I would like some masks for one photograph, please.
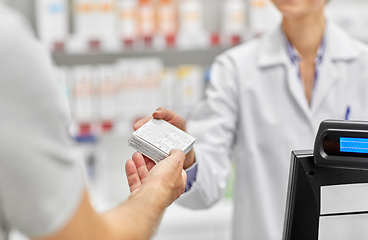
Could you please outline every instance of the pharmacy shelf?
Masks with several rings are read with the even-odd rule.
[[[196,64],[204,66],[208,66],[212,63],[216,56],[223,52],[228,48],[220,47],[207,49],[185,50],[174,50],[156,51],[152,50],[138,51],[127,51],[115,53],[89,52],[91,53],[55,53],[51,54],[56,65],[61,66],[89,65],[110,64],[114,63],[118,60],[124,58],[137,58],[156,57],[160,58],[163,62],[165,66],[175,66],[183,64]]]

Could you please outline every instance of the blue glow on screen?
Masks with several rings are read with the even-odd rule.
[[[340,152],[360,153],[368,153],[368,139],[364,138],[350,138],[340,137]]]

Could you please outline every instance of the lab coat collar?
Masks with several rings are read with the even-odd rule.
[[[326,21],[325,39],[326,43],[324,56],[321,63],[319,75],[313,93],[311,106],[309,106],[300,80],[297,76],[297,71],[292,67],[292,63],[289,56],[288,56],[286,43],[283,31],[281,25],[269,35],[264,37],[260,46],[260,53],[258,61],[258,66],[261,68],[265,68],[279,65],[283,65],[287,70],[287,81],[291,94],[305,115],[309,122],[311,127],[314,128],[313,116],[320,108],[331,89],[335,86],[339,78],[339,74],[335,62],[338,61],[348,61],[353,60],[359,57],[361,53],[358,44],[354,44],[354,40],[341,30],[330,21]]]
[[[286,48],[287,48],[286,44],[284,40],[283,33],[281,25],[279,25],[274,31],[267,35],[263,38],[259,49],[260,49],[258,62],[258,66],[261,68],[269,67],[278,65],[283,64],[287,64],[290,59],[288,59]]]
[[[285,67],[286,72],[287,85],[291,95],[305,116],[312,130],[314,131],[314,125],[313,121],[312,112],[305,96],[305,95],[302,83],[299,78],[297,68],[293,64],[287,51],[287,42],[284,35],[281,24],[277,29],[268,36],[264,38],[260,46],[260,57],[257,65],[261,68],[266,68],[280,65]]]
[[[325,35],[326,39],[326,52],[328,52],[331,60],[352,60],[358,58],[360,54],[360,52],[356,45],[351,44],[352,38],[345,33],[336,26],[330,20],[326,20],[326,31]],[[288,64],[289,60],[287,54],[287,48],[283,31],[280,24],[275,30],[268,35],[263,38],[260,48],[260,53],[258,61],[258,66],[262,68],[265,67],[269,67],[282,64]]]
[[[335,63],[339,61],[351,61],[357,59],[363,53],[359,48],[359,44],[349,36],[341,30],[330,21],[327,21],[326,36],[326,53],[322,61],[318,78],[315,84],[312,99],[312,110],[315,115],[321,108],[326,98],[331,91],[339,80],[339,70]]]
[[[338,27],[329,20],[327,20],[326,29],[326,49],[332,61],[337,61],[339,60],[348,61],[356,59],[360,56],[361,52],[356,44],[352,44],[352,41],[357,41],[345,33]]]

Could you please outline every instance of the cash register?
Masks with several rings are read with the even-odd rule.
[[[331,237],[321,236],[321,219],[333,220],[338,219],[345,219],[349,213],[345,212],[339,213],[332,212],[327,214],[323,212],[322,205],[322,190],[337,186],[344,186],[343,192],[351,186],[363,187],[362,195],[366,194],[368,199],[368,122],[326,120],[321,123],[316,138],[313,150],[292,151],[284,225],[283,240],[305,240],[344,239],[368,239],[368,224],[367,224],[360,236],[356,231],[362,221],[368,223],[368,214],[367,210],[359,211],[355,210],[348,216],[359,216],[359,221],[337,225],[333,228],[329,229]],[[342,198],[336,197],[332,202],[338,205]],[[346,208],[354,208],[354,204],[350,204]],[[348,198],[353,198],[353,196],[345,196]]]

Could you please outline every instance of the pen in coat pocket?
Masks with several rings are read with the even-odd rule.
[[[345,120],[349,120],[350,111],[350,109],[351,111],[350,106],[348,106],[346,111]]]

